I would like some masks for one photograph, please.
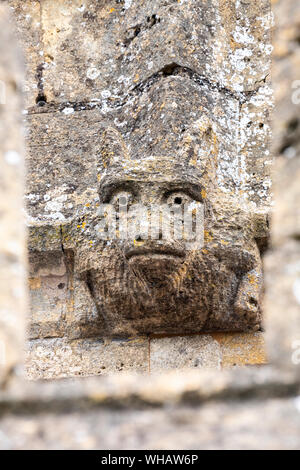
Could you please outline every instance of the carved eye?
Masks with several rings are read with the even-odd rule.
[[[193,200],[189,195],[183,192],[174,192],[170,194],[169,194],[167,198],[167,204],[172,205],[182,205],[191,203]]]
[[[115,207],[117,210],[119,207],[123,208],[130,206],[133,202],[133,195],[131,192],[127,191],[122,191],[115,194],[114,195],[111,200],[111,202]]]

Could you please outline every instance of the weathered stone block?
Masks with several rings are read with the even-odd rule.
[[[243,180],[230,176],[229,167],[218,160],[230,155],[231,166],[237,156],[236,164],[238,169],[240,158],[236,144],[227,138],[228,123],[239,132],[240,126],[238,104],[234,99],[208,89],[200,89],[191,81],[183,82],[180,73],[178,77],[162,79],[141,97],[137,95],[132,103],[124,105],[124,114],[138,106],[136,115],[129,117],[126,125],[128,130],[124,139],[115,129],[109,139],[98,138],[99,122],[99,110],[74,112],[67,117],[62,113],[50,117],[48,113],[37,114],[30,117],[29,141],[30,153],[29,159],[30,171],[29,192],[27,196],[32,224],[36,226],[31,229],[31,245],[43,250],[63,244],[64,249],[75,251],[74,278],[81,276],[83,282],[90,282],[91,287],[102,282],[97,273],[104,262],[108,261],[106,279],[116,279],[112,269],[114,257],[122,246],[113,245],[105,247],[99,238],[97,230],[99,219],[97,206],[105,201],[104,189],[112,178],[119,185],[142,181],[148,197],[152,197],[153,187],[152,180],[158,181],[162,188],[167,185],[169,191],[173,189],[176,179],[182,179],[177,185],[180,190],[184,178],[188,184],[198,184],[198,197],[206,204],[205,233],[205,245],[203,253],[199,254],[203,268],[192,268],[198,272],[197,276],[193,276],[203,287],[194,289],[206,296],[206,301],[195,296],[193,302],[207,302],[205,309],[214,313],[205,326],[207,330],[224,330],[258,328],[260,320],[259,303],[261,280],[259,255],[257,241],[267,239],[266,215],[253,212],[252,207],[245,202],[238,206],[235,197],[244,198]],[[200,331],[204,322],[196,317],[182,326],[169,320],[165,325],[163,314],[155,327],[151,315],[148,321],[138,321],[138,306],[134,307],[135,321],[127,324],[121,321],[119,305],[120,301],[113,300],[118,311],[109,312],[110,293],[104,299],[97,297],[98,288],[90,290],[101,317],[108,308],[106,319],[110,321],[108,333],[118,334],[190,332]],[[101,153],[106,145],[119,148],[117,167],[113,164],[106,168]],[[215,271],[219,279],[214,282],[220,285],[224,280],[227,286],[208,293],[212,281],[208,281],[209,271]],[[207,118],[216,111],[217,106],[229,118],[225,122]],[[54,229],[44,247],[40,240],[51,223]],[[231,316],[229,305],[235,302],[236,295],[237,316]],[[205,111],[198,120],[194,121],[198,109],[205,109]],[[122,299],[123,315],[129,307]],[[234,198],[226,192],[229,188],[237,194]],[[161,120],[161,111],[165,107],[166,119]],[[218,251],[220,259],[220,270],[215,258]],[[121,295],[128,287],[120,283]],[[185,302],[191,318],[193,308]],[[179,307],[170,303],[174,315]],[[120,110],[111,113],[111,121],[117,112],[120,119]],[[135,157],[140,151],[144,156],[140,159]],[[82,147],[77,151],[79,138]],[[212,94],[217,101],[209,101]],[[175,148],[177,154],[176,159],[172,155]],[[192,99],[189,94],[192,88],[194,92]],[[151,127],[153,137],[148,138]],[[208,155],[212,151],[214,162]],[[134,127],[138,118],[139,128]],[[48,172],[47,165],[54,170]],[[79,319],[81,312],[75,312]],[[202,273],[203,280],[199,275],[199,269]],[[130,283],[134,289],[134,279]],[[181,128],[181,137],[177,133]],[[248,309],[250,318],[245,313]],[[179,166],[180,158],[183,164]]]
[[[30,255],[30,265],[29,282],[30,292],[31,316],[29,322],[28,334],[31,339],[46,337],[61,337],[65,335],[67,327],[68,313],[71,307],[70,292],[70,277],[68,272],[63,252],[48,252],[41,260],[40,252],[32,252]]]
[[[84,376],[99,375],[125,372],[144,373],[148,372],[148,339],[142,338],[123,340],[115,340],[105,339],[97,340],[93,339],[89,340],[76,340],[71,342],[58,338],[31,341],[29,347],[27,357],[27,376],[31,379],[50,379],[74,376]]]
[[[190,368],[213,368],[218,369],[221,367],[222,357],[221,349],[217,341],[215,341],[211,335],[196,335],[194,336],[166,337],[164,338],[154,338],[150,340],[150,371],[153,373],[165,371],[171,369],[175,369],[182,370]]]
[[[226,333],[215,333],[211,336],[220,344],[222,359],[222,368],[238,366],[256,365],[254,366],[262,365],[267,363],[267,358],[264,334],[260,332],[254,333],[238,333],[234,334]]]
[[[142,7],[138,0],[117,3],[109,0],[100,3],[89,0],[83,1],[41,0],[41,16],[43,35],[45,67],[43,71],[44,89],[48,100],[56,102],[82,102],[83,106],[89,101],[107,99],[113,101],[162,70],[168,71],[168,67],[174,63],[184,67],[188,67],[218,86],[234,92],[246,92],[256,90],[258,86],[264,82],[269,72],[271,12],[268,0],[261,0],[257,2],[244,2],[238,4],[234,1],[214,0],[205,3],[198,1],[150,0],[144,1]]]
[[[133,93],[131,99],[108,110],[102,107],[86,110],[70,108],[72,114],[64,115],[65,107],[56,112],[48,112],[45,108],[29,116],[27,122],[28,163],[27,200],[29,219],[32,224],[44,223],[50,225],[67,222],[75,217],[84,217],[94,211],[99,199],[98,183],[105,174],[105,169],[100,155],[102,134],[105,128],[113,123],[121,127],[121,134],[133,158],[141,161],[154,155],[174,158],[174,151],[180,160],[183,152],[189,150],[200,160],[208,151],[212,152],[216,184],[225,194],[231,193],[241,202],[249,200],[253,210],[267,211],[270,201],[270,167],[263,162],[268,161],[268,100],[264,97],[261,105],[250,104],[252,99],[241,106],[239,99],[205,85],[197,84],[187,71],[179,69],[173,77],[158,76],[151,86]],[[205,142],[188,145],[188,140],[201,139],[201,127],[208,121],[213,127],[213,134],[205,149]]]
[[[258,332],[256,333],[214,333],[210,335],[176,336],[159,338],[152,338],[150,341],[150,370],[152,373],[159,372],[170,369],[175,369],[179,370],[197,368],[205,369],[210,368],[220,369],[225,368],[231,368],[235,366],[260,365],[267,363],[264,338],[262,333]]]
[[[163,0],[119,2],[40,0],[40,31],[38,36],[38,22],[33,22],[28,37],[39,38],[39,44],[34,40],[27,56],[30,67],[37,70],[37,105],[29,107],[27,120],[28,170],[26,198],[31,250],[46,267],[50,252],[57,252],[67,260],[68,269],[63,282],[56,276],[33,276],[32,287],[42,285],[33,290],[31,337],[98,338],[103,336],[120,337],[153,334],[178,334],[223,331],[259,331],[261,324],[262,269],[260,255],[266,248],[268,237],[268,212],[271,200],[270,189],[268,137],[269,131],[268,116],[272,101],[269,85],[271,15],[269,1],[243,2],[216,0],[201,2]],[[130,204],[157,205],[163,209],[162,220],[168,220],[166,206],[178,205],[201,208],[203,212],[202,242],[191,250],[186,249],[185,241],[165,240],[157,223],[158,239],[153,240],[135,233],[125,243],[120,238],[120,221],[116,231],[117,237],[102,241],[102,210],[105,203],[115,206],[126,196]],[[15,11],[24,29],[24,7],[15,0]]]

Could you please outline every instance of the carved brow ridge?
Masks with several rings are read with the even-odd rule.
[[[204,186],[199,183],[194,182],[189,180],[180,178],[169,181],[167,180],[158,182],[140,179],[134,179],[113,177],[103,181],[100,185],[99,192],[102,200],[108,201],[113,194],[119,191],[130,191],[134,194],[138,194],[139,190],[139,186],[141,186],[146,183],[161,186],[162,190],[166,193],[170,193],[176,191],[184,191],[194,198],[199,200],[202,199],[201,193],[204,188]]]

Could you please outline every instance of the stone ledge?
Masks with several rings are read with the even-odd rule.
[[[173,371],[159,375],[139,375],[131,373],[114,375],[103,377],[77,378],[62,379],[50,382],[36,382],[24,381],[21,388],[19,381],[0,394],[0,413],[10,412],[27,413],[74,410],[78,411],[96,407],[119,408],[133,408],[162,407],[169,404],[192,405],[196,406],[207,401],[218,401],[273,398],[295,396],[300,393],[300,383],[296,377],[296,373],[287,373],[269,366],[262,368],[246,368],[227,370],[220,372],[209,370],[193,370],[180,373]]]
[[[129,338],[121,340],[117,338],[111,339],[104,337],[86,339],[70,340],[66,338],[47,338],[30,341],[27,356],[27,363],[28,377],[33,380],[40,379],[49,379],[78,376],[105,375],[121,371],[144,373],[160,373],[170,370],[175,370],[179,373],[189,369],[213,369],[218,370],[237,366],[262,365],[267,363],[263,333],[227,333],[183,335]]]
[[[97,409],[83,413],[43,413],[37,416],[6,415],[0,422],[0,433],[1,437],[0,448],[9,449],[80,449],[97,450],[99,455],[99,450],[152,449],[179,449],[183,450],[198,449],[252,449],[293,449],[298,450],[300,446],[299,398],[293,397],[281,399],[232,401],[207,403],[200,407],[180,406],[169,406],[164,408],[137,410],[132,409],[120,410]]]
[[[74,376],[88,376],[130,371],[138,373],[144,373],[148,371],[148,338],[139,338],[123,340],[113,340],[105,338],[89,340],[75,340],[70,342],[64,339],[58,338],[50,338],[48,339],[31,341],[29,346],[28,357],[26,365],[28,378],[33,379],[50,379]]]

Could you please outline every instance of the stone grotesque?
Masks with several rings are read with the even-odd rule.
[[[100,217],[95,216],[93,227],[97,242],[91,250],[79,245],[75,257],[75,269],[87,286],[96,305],[98,314],[104,322],[106,331],[111,334],[124,335],[139,333],[172,333],[219,330],[259,330],[261,318],[259,305],[262,281],[260,254],[255,239],[256,222],[251,212],[240,207],[231,196],[220,192],[215,183],[216,171],[217,138],[212,125],[206,117],[202,118],[183,134],[180,154],[171,157],[131,155],[119,133],[111,128],[105,129],[102,140],[101,157],[105,172],[101,175],[99,189],[100,205],[109,204],[117,209],[125,205],[128,210],[138,204],[148,207],[155,205],[161,208],[160,216],[152,223],[156,236],[141,235],[143,228],[124,237],[119,235],[103,241],[100,235],[103,226],[100,222]],[[192,246],[186,243],[185,237],[175,237],[176,230],[169,232],[168,237],[161,233],[162,224],[170,215],[169,206],[175,211],[183,207],[202,208],[202,234]],[[118,231],[120,220],[116,220],[114,228]]]
[[[106,370],[121,370],[126,363],[134,370],[149,370],[149,342],[144,333],[178,334],[219,331],[256,331],[261,324],[260,299],[262,283],[260,253],[268,236],[267,216],[271,201],[270,187],[269,116],[272,92],[269,87],[272,19],[269,0],[241,2],[220,0],[202,1],[151,0],[118,2],[85,0],[84,5],[78,2],[13,0],[13,12],[17,20],[18,35],[26,55],[27,71],[24,116],[26,123],[26,217],[28,228],[30,303],[29,335],[32,358],[37,358],[41,346],[44,359],[34,359],[39,377],[54,376],[50,358],[55,358],[55,376],[78,374],[104,373],[99,362],[104,361]],[[128,210],[128,220],[143,220],[142,227],[123,236],[122,223],[124,205]],[[188,205],[192,231],[186,229],[186,219],[180,227],[175,215]],[[145,214],[149,208],[155,236],[146,236]],[[197,226],[198,210],[203,217],[201,234],[195,241],[189,237]],[[103,237],[105,219],[111,219],[114,236]],[[174,230],[177,235],[160,233],[160,221]],[[161,208],[157,220],[152,221],[152,204]],[[139,218],[137,203],[147,209]],[[119,221],[114,215],[119,208]],[[74,49],[74,37],[79,38]]]

